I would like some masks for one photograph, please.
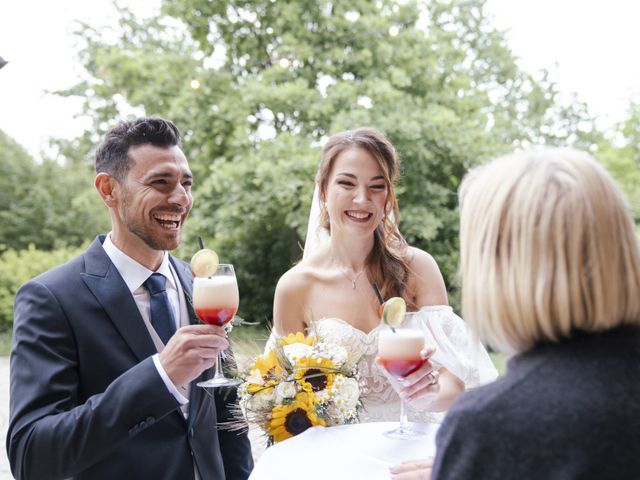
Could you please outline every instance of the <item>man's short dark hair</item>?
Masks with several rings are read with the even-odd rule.
[[[105,172],[120,180],[124,178],[132,166],[132,162],[128,154],[130,147],[145,144],[149,144],[159,147],[165,147],[180,146],[180,134],[178,129],[171,121],[156,117],[142,117],[131,121],[123,121],[108,131],[96,154],[96,173]]]

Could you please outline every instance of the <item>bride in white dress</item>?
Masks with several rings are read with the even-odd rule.
[[[444,282],[436,262],[428,253],[407,244],[397,228],[398,209],[393,187],[400,174],[394,146],[379,132],[371,128],[338,133],[330,138],[324,148],[316,180],[317,186],[311,213],[303,260],[283,275],[277,285],[274,301],[274,329],[271,340],[288,333],[316,330],[323,338],[332,340],[361,356],[359,371],[365,387],[362,397],[364,411],[360,421],[396,421],[399,414],[400,394],[407,400],[414,420],[438,421],[445,410],[465,390],[493,380],[498,376],[485,350],[471,335],[465,324],[449,307]],[[374,289],[375,283],[385,300],[396,295],[404,298],[410,311],[420,311],[428,348],[424,355],[428,360],[421,369],[407,376],[401,384],[390,377],[376,361],[380,303]]]

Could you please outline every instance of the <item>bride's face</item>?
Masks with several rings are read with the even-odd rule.
[[[329,216],[332,234],[339,231],[343,231],[352,235],[371,234],[383,219],[388,191],[383,171],[374,157],[369,154],[366,150],[358,148],[351,148],[342,152],[335,160],[327,182],[324,199]]]

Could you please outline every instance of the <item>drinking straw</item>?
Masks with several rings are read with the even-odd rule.
[[[384,302],[384,301],[381,294],[379,289],[376,283],[374,282],[373,281],[372,286],[373,288],[377,298],[381,306]]]

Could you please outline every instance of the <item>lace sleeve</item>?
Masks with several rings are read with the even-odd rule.
[[[450,306],[427,306],[420,309],[422,323],[426,338],[427,345],[431,344],[435,346],[436,350],[432,358],[434,364],[445,368],[464,382],[466,390],[491,382],[497,378],[498,374],[487,352],[483,346],[461,318],[455,314]]]

